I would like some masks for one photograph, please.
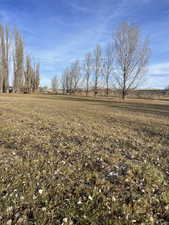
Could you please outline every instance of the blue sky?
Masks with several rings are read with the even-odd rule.
[[[0,0],[0,19],[1,23],[17,26],[23,34],[25,42],[27,47],[27,51],[41,64],[41,85],[50,85],[50,79],[56,74],[60,74],[66,66],[76,59],[82,59],[85,54],[93,49],[97,43],[103,45],[111,40],[113,32],[121,22],[126,21],[138,24],[143,34],[149,37],[152,53],[148,72],[146,75],[146,82],[143,87],[150,88],[163,88],[169,85],[169,0]]]

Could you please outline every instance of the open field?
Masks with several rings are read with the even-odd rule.
[[[70,225],[118,225],[141,224],[152,225],[160,224],[169,225],[169,101],[131,100],[121,101],[117,99],[99,99],[80,97],[41,95],[0,95],[0,224],[53,225],[57,224]]]

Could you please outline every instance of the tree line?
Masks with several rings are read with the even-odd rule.
[[[25,47],[22,35],[21,34],[17,29],[18,28],[12,29],[10,29],[9,26],[0,25],[0,93],[6,93],[10,91],[10,87],[9,83],[10,75],[12,79],[12,91],[16,93],[30,93],[38,91],[39,87],[40,79],[40,65],[33,62],[32,58],[27,53],[26,55]]]
[[[91,90],[96,97],[100,88],[105,89],[107,97],[109,93],[112,86],[117,88],[121,93],[123,100],[131,89],[136,89],[143,82],[145,73],[146,72],[150,56],[150,51],[149,44],[147,38],[143,39],[139,28],[137,25],[133,25],[126,23],[121,23],[115,32],[112,41],[103,49],[99,44],[95,47],[93,51],[86,54],[83,60],[77,60],[73,62],[70,66],[66,68],[61,76],[59,81],[56,76],[51,80],[53,90],[57,90],[59,83],[62,90],[64,94],[72,94],[77,92],[81,90],[85,91],[87,97]]]

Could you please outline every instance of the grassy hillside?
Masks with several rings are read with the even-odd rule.
[[[80,97],[37,95],[0,95],[0,224],[51,225],[55,224],[72,225],[101,225],[156,224],[169,225],[169,219],[169,101],[128,100],[124,103],[117,99],[111,99],[107,100],[103,98],[99,99]]]

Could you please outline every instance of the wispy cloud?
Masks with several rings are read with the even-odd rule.
[[[162,63],[151,65],[150,65],[149,69],[149,73],[152,75],[159,75],[157,76],[169,75],[169,62],[165,62],[167,63]]]
[[[70,1],[68,2],[70,3],[68,3],[70,7],[74,10],[79,11],[77,12],[90,13],[95,13],[98,11],[96,9],[92,9],[89,5],[87,6],[83,6],[85,5],[81,2],[73,1],[74,0]]]

